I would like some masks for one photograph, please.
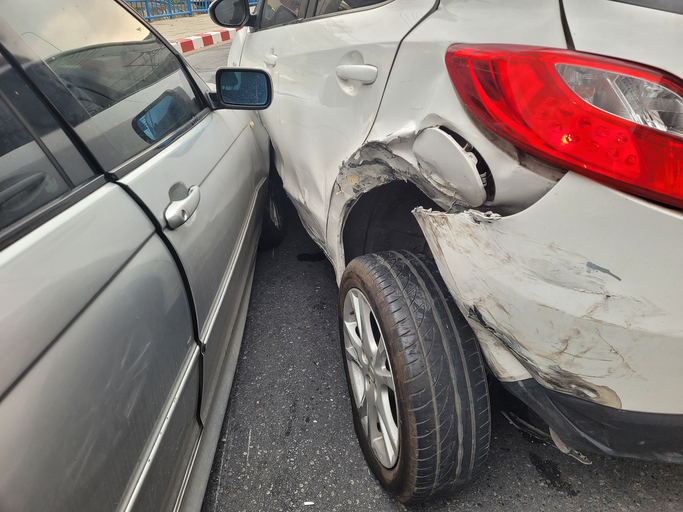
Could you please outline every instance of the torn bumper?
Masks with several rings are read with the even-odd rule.
[[[505,388],[524,402],[538,414],[560,438],[563,444],[581,452],[605,453],[614,456],[642,459],[651,459],[679,463],[683,462],[683,415],[648,413],[622,410],[598,404],[564,394],[548,390],[532,379],[503,384]]]
[[[680,313],[683,297],[683,215],[601,185],[570,172],[550,192],[530,208],[505,218],[471,211],[455,215],[418,209],[414,211],[449,289],[477,335],[491,371],[504,383],[532,378],[544,388],[617,410],[661,414],[683,414],[683,317]]]

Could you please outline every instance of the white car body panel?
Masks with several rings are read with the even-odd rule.
[[[678,310],[683,301],[683,288],[670,285],[683,279],[680,263],[683,252],[683,238],[669,235],[683,230],[683,214],[632,197],[570,172],[544,197],[525,211],[505,217],[470,211],[455,215],[421,210],[415,212],[450,290],[477,335],[490,364],[504,380],[520,380],[520,375],[508,375],[487,346],[502,343],[540,383],[546,387],[620,409],[659,413],[682,413],[683,393],[670,383],[683,357],[683,319]]]
[[[241,60],[241,66],[271,69],[275,91],[273,105],[264,113],[263,121],[272,139],[285,189],[296,204],[309,232],[315,240],[324,245],[329,193],[340,165],[367,137],[379,106],[399,42],[434,5],[434,0],[397,0],[371,8],[319,17],[302,22],[265,29],[248,34]],[[358,81],[340,79],[335,72],[338,65],[370,65],[377,68],[377,79],[371,84],[364,85]],[[268,55],[277,55],[277,63],[271,67],[263,62]],[[299,151],[302,144],[311,150]]]
[[[680,49],[683,44],[683,16],[675,13],[606,0],[564,0],[565,12],[573,41],[577,50],[625,59],[659,68],[683,78],[683,61],[680,57]]]
[[[530,205],[549,190],[559,178],[558,173],[541,164],[538,172],[531,172],[520,164],[513,146],[499,140],[494,142],[477,128],[463,107],[446,72],[444,60],[447,48],[460,42],[521,44],[525,41],[541,46],[564,47],[559,5],[542,0],[525,0],[514,3],[499,1],[442,2],[438,9],[412,31],[402,42],[391,71],[391,77],[374,124],[366,141],[377,141],[387,145],[392,152],[405,160],[416,181],[423,179],[412,149],[414,140],[423,130],[435,126],[445,126],[458,133],[464,133],[495,171],[496,187],[495,204],[499,211],[516,211]],[[326,251],[335,266],[337,279],[341,279],[346,264],[342,244],[341,233],[348,208],[360,194],[373,187],[372,183],[359,187],[337,172],[340,162],[330,162],[326,172],[334,178],[334,186],[328,188],[330,203],[327,221]],[[501,9],[509,11],[501,20],[518,19],[518,24],[494,23],[498,16],[492,14]],[[486,16],[494,22],[482,26],[477,20]],[[528,16],[529,10],[539,11],[544,15]],[[316,215],[324,215],[323,210],[316,210]],[[322,122],[331,122],[330,117]]]
[[[239,66],[244,45],[247,36],[251,31],[251,27],[244,27],[236,31],[235,36],[231,41],[231,44],[228,59],[228,67],[235,67]]]

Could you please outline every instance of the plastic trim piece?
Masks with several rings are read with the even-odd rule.
[[[644,460],[657,460],[682,463],[683,457],[683,415],[639,412],[619,409],[606,406],[546,389],[533,379],[502,383],[507,390],[524,402],[539,415],[558,436],[565,445],[576,450]]]

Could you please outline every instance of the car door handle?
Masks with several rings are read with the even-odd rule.
[[[377,67],[371,65],[364,64],[360,65],[338,65],[336,68],[336,75],[343,80],[354,80],[360,82],[365,85],[368,85],[374,83],[377,77],[378,73]]]
[[[200,199],[200,191],[198,186],[194,186],[189,189],[186,198],[174,201],[166,208],[164,214],[168,227],[172,230],[177,228],[184,224],[194,213],[198,206]]]
[[[277,64],[278,60],[278,56],[274,54],[271,54],[264,57],[264,63],[268,66],[273,67]]]

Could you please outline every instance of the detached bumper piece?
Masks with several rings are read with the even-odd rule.
[[[679,463],[683,463],[683,415],[648,413],[620,410],[546,389],[531,378],[521,381],[502,383],[506,389],[533,409],[561,439],[567,446],[579,451],[608,454],[614,456]]]

